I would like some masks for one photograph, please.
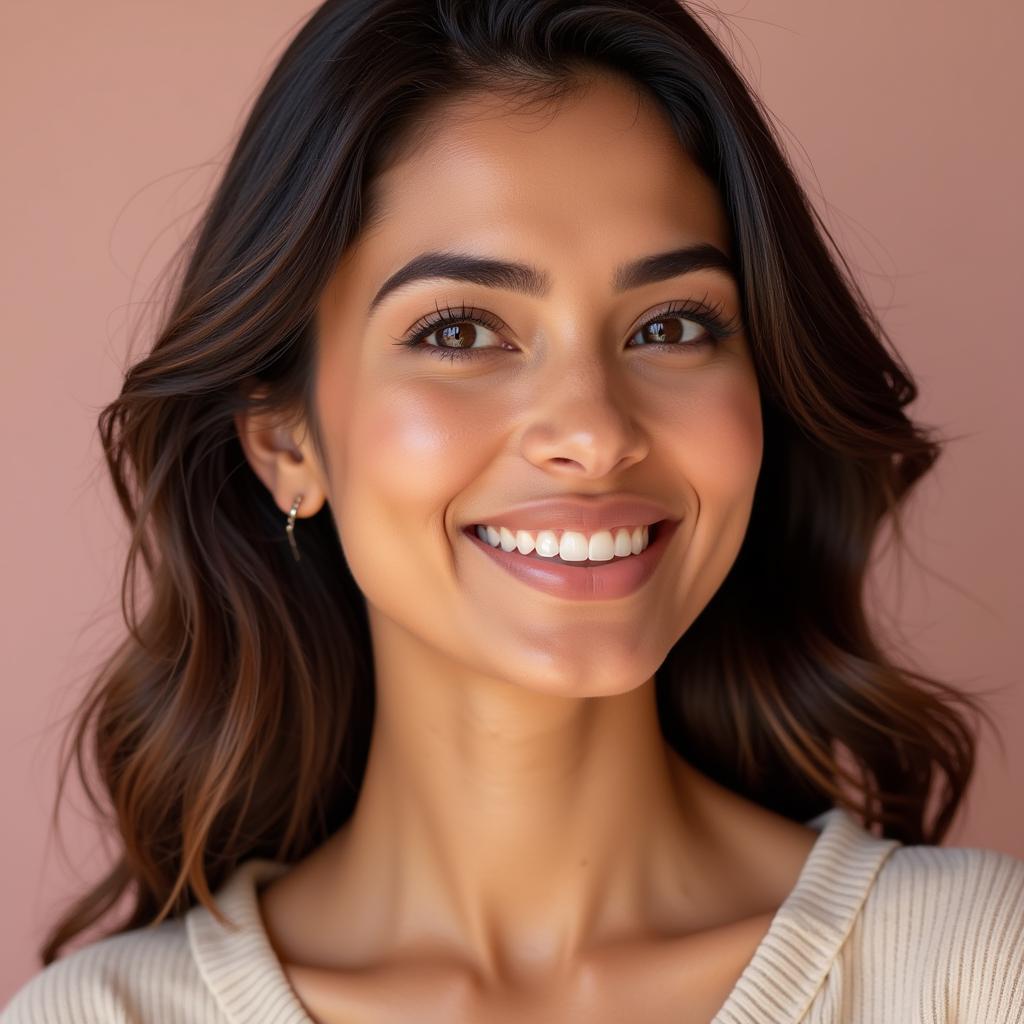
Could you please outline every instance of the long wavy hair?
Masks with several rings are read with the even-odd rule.
[[[742,313],[761,388],[765,451],[746,537],[728,576],[655,673],[658,713],[665,740],[693,766],[729,788],[794,820],[805,821],[835,804],[848,807],[868,828],[907,843],[939,843],[949,827],[975,767],[976,731],[965,712],[989,715],[976,698],[890,659],[866,616],[864,588],[869,557],[884,522],[902,547],[901,505],[945,444],[906,416],[918,389],[788,163],[772,119],[700,17],[675,0],[327,0],[298,31],[255,101],[220,180],[183,250],[180,270],[151,347],[128,369],[120,393],[98,416],[106,465],[131,532],[119,601],[128,633],[91,682],[62,743],[54,825],[72,762],[119,850],[110,872],[68,908],[43,941],[42,964],[128,896],[131,910],[108,935],[155,923],[202,903],[224,922],[210,895],[247,857],[299,860],[348,820],[362,783],[374,713],[373,661],[364,598],[348,569],[329,506],[296,525],[302,561],[288,550],[282,514],[243,456],[234,418],[245,410],[304,415],[319,453],[325,452],[314,405],[316,301],[349,244],[380,215],[374,178],[417,142],[428,113],[458,95],[486,89],[522,101],[557,102],[594,70],[623,75],[660,104],[681,144],[719,190],[730,224],[739,272]],[[137,598],[140,567],[149,592]]]

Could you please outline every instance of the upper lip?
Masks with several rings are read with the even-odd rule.
[[[674,519],[673,513],[657,500],[636,495],[619,493],[610,495],[566,497],[536,500],[475,520],[475,524],[526,530],[547,529],[574,529],[588,532],[654,524],[665,519]]]

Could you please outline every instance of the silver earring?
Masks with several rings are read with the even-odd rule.
[[[300,504],[303,499],[303,495],[298,495],[294,500],[289,513],[287,523],[285,528],[292,551],[296,561],[300,560],[300,554],[294,536],[294,528],[297,512]]]

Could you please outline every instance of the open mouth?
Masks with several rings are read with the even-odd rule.
[[[491,563],[522,584],[557,598],[572,601],[615,600],[624,599],[643,589],[661,563],[681,520],[665,519],[647,526],[647,544],[636,554],[624,555],[604,560],[565,560],[558,556],[546,557],[538,555],[535,550],[525,555],[516,548],[506,552],[500,545],[494,546],[479,536],[475,525],[462,530],[470,544]]]
[[[609,559],[602,559],[566,560],[557,555],[549,556],[540,555],[535,549],[526,554],[513,547],[507,554],[512,555],[550,565],[554,564],[579,568],[606,566],[618,562],[636,558],[643,553],[624,555],[615,555]],[[669,520],[661,520],[647,526],[647,542],[644,551],[655,543],[662,525]],[[477,535],[478,528],[482,528],[484,524],[475,524],[464,528],[463,533],[485,544],[489,543]],[[500,546],[496,548],[490,545],[495,551],[505,551]]]

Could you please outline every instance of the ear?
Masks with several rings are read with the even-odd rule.
[[[286,423],[281,413],[248,411],[237,413],[234,419],[240,442],[248,462],[270,492],[279,508],[287,515],[297,497],[303,496],[296,518],[310,517],[320,510],[327,498],[326,475],[319,461],[304,423],[296,423],[294,418]]]

